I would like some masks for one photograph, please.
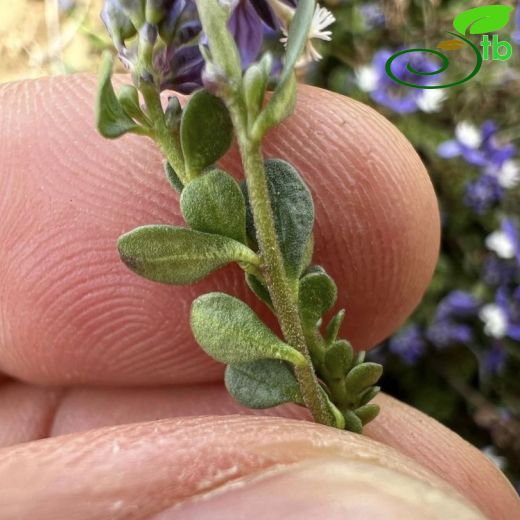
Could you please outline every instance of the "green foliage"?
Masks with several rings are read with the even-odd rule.
[[[142,111],[139,100],[138,90],[132,85],[125,84],[121,87],[118,94],[118,101],[124,112],[137,121],[146,126],[150,126],[150,122]]]
[[[144,277],[154,281],[172,284],[188,284],[200,280],[216,269],[232,262],[242,262],[255,265],[259,264],[259,259],[255,253],[241,243],[227,237],[205,233],[189,229],[165,225],[150,225],[137,228],[132,231],[121,236],[118,242],[118,248],[122,260],[131,270]]]
[[[379,405],[375,404],[367,404],[360,407],[355,410],[355,414],[361,421],[363,426],[367,424],[377,417],[379,413],[380,409]]]
[[[228,391],[240,404],[254,409],[267,408],[290,402],[304,404],[298,382],[289,366],[285,362],[271,359],[263,359],[253,362],[228,365],[225,374],[225,384]]]
[[[233,129],[228,110],[220,99],[205,90],[200,90],[193,94],[182,112],[180,130],[182,150],[184,155],[187,170],[191,177],[199,176],[203,169],[213,164],[224,155],[231,145],[233,136]]]
[[[297,278],[305,267],[305,263],[308,243],[311,238],[314,221],[314,208],[310,192],[297,171],[291,164],[279,159],[269,159],[265,163],[266,178],[268,185],[277,236],[288,276],[292,278]],[[255,240],[253,217],[250,208],[247,213],[248,224],[247,228],[251,239]]]
[[[184,186],[182,182],[173,168],[166,160],[164,163],[164,170],[167,178],[170,184],[176,192],[181,193],[183,190]]]
[[[337,293],[337,288],[333,280],[321,267],[311,272],[307,273],[300,279],[299,286],[299,310],[303,325],[307,328],[314,327],[321,318],[325,312],[332,308],[336,301]]]
[[[96,126],[101,135],[106,138],[117,138],[128,132],[141,134],[146,133],[127,113],[122,106],[115,93],[111,82],[113,62],[111,54],[107,52],[103,54],[103,61],[98,82],[98,86],[96,100]]]
[[[341,309],[330,321],[326,329],[325,340],[327,345],[332,344],[336,339],[344,319],[345,314],[345,310]]]
[[[341,378],[345,376],[352,365],[354,355],[352,346],[347,340],[339,340],[332,343],[332,345],[325,350],[324,364],[324,368],[332,378]]]
[[[199,231],[226,236],[244,244],[246,243],[246,211],[244,197],[238,183],[228,174],[222,170],[214,169],[202,175],[186,185],[182,193],[180,202],[183,215],[185,220],[191,228]]]
[[[270,54],[266,53],[262,58],[260,62],[252,64],[245,72],[243,82],[244,96],[247,108],[249,127],[253,124],[262,108],[264,97],[272,66],[272,60]]]
[[[382,366],[376,363],[366,362],[356,366],[350,370],[345,379],[345,385],[347,392],[353,395],[357,395],[369,387],[373,385],[378,381],[382,374]]]
[[[304,356],[296,350],[279,339],[257,316],[245,303],[238,299],[223,293],[208,293],[197,298],[192,304],[190,322],[193,333],[200,346],[212,357],[218,361],[231,364],[255,361],[262,359],[274,359],[287,361],[299,366],[304,366],[307,362]]]
[[[486,6],[481,6],[464,11],[456,16],[453,22],[453,26],[460,34],[466,34],[468,30],[470,34],[483,34],[497,31],[508,24],[513,7],[501,5],[488,5]]]
[[[345,429],[352,432],[357,433],[361,433],[363,426],[362,420],[352,411],[347,409],[342,412],[344,417],[345,423]]]
[[[248,286],[255,295],[262,301],[272,310],[274,311],[272,301],[267,288],[255,275],[248,273],[246,275],[246,281]]]

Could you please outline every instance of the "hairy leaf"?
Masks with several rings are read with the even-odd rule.
[[[213,164],[224,155],[231,145],[233,134],[232,123],[227,109],[220,99],[205,90],[200,90],[194,93],[183,110],[180,129],[182,150],[185,157],[187,169],[194,176],[198,175],[205,168]]]
[[[327,345],[331,345],[336,339],[339,332],[339,330],[344,319],[345,314],[345,310],[341,309],[330,321],[328,325],[327,325],[325,338]]]
[[[265,162],[266,175],[277,236],[287,273],[291,278],[297,278],[305,266],[308,243],[311,237],[314,220],[314,208],[311,194],[295,168],[285,161],[278,159],[270,159]],[[248,205],[247,216],[247,230],[251,240],[255,242],[253,217],[250,206],[247,200]]]
[[[255,264],[259,264],[259,258],[255,253],[242,244],[230,238],[167,225],[151,225],[137,228],[121,236],[118,242],[119,253],[123,261],[130,269],[144,277],[154,281],[173,284],[185,284],[197,281],[216,269],[234,261]]]
[[[345,386],[348,393],[352,395],[356,395],[377,382],[381,376],[383,371],[382,366],[376,363],[368,362],[356,366],[348,373],[345,379]]]
[[[255,409],[267,408],[290,402],[303,404],[303,400],[297,380],[291,370],[285,362],[271,359],[263,359],[257,361],[228,365],[225,374],[225,385],[230,394],[242,405]]]
[[[379,405],[375,404],[367,404],[360,407],[355,410],[355,414],[358,416],[364,426],[377,417],[379,413],[380,409]]]
[[[246,243],[246,211],[244,197],[238,183],[228,174],[221,170],[215,169],[204,174],[186,185],[182,192],[180,203],[183,216],[190,227],[199,231],[226,236],[242,243]]]
[[[282,341],[272,332],[244,302],[227,294],[215,292],[206,294],[199,297],[193,302],[191,310],[191,327],[196,340],[203,349],[212,357],[218,361],[231,364],[255,361],[261,359],[275,359],[287,361],[302,366],[306,364],[306,358],[295,349]]]
[[[246,281],[248,286],[255,295],[267,305],[273,310],[273,305],[268,290],[262,282],[255,276],[249,273],[246,273]]]
[[[372,386],[366,390],[361,393],[358,398],[358,403],[361,407],[362,406],[368,403],[379,393],[381,388],[378,386]]]
[[[350,410],[342,410],[345,421],[345,429],[352,432],[357,433],[362,433],[363,424],[361,420],[355,413]]]
[[[103,56],[103,61],[100,73],[98,84],[96,100],[96,126],[101,135],[107,138],[116,138],[128,132],[139,133],[143,133],[143,129],[138,125],[134,121],[125,111],[121,105],[114,91],[111,80],[113,63],[113,59],[110,53],[106,52]]]
[[[322,268],[306,274],[300,279],[299,286],[299,311],[304,327],[314,327],[323,314],[333,306],[336,300],[337,294],[337,289],[333,280]]]
[[[353,355],[353,349],[350,343],[345,340],[340,340],[335,342],[329,347],[325,351],[324,363],[327,371],[331,377],[338,379],[344,377],[352,365]]]
[[[165,173],[168,180],[172,187],[180,194],[183,190],[184,186],[182,182],[173,168],[169,163],[170,162],[165,161],[164,166]]]

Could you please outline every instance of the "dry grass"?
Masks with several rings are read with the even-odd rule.
[[[96,71],[99,60],[99,53],[106,37],[99,15],[102,0],[76,0],[74,9],[69,12],[59,12],[59,0],[0,0],[0,82],[81,71]]]

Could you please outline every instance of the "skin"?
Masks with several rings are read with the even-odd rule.
[[[160,286],[134,276],[119,262],[114,242],[122,232],[147,223],[181,223],[176,198],[164,179],[159,154],[148,140],[131,136],[112,142],[101,139],[92,127],[95,80],[85,75],[17,83],[0,87],[0,162],[0,216],[0,446],[0,518],[78,519],[307,518],[391,519],[480,518],[503,520],[520,517],[519,499],[502,474],[480,452],[440,424],[404,404],[384,395],[377,398],[383,411],[361,436],[313,424],[306,411],[292,405],[255,413],[241,408],[227,395],[222,384],[222,367],[208,358],[192,341],[187,319],[190,301],[199,294],[218,288],[249,301],[268,322],[265,310],[247,293],[240,271],[234,265],[191,287]],[[265,155],[285,158],[300,168],[314,195],[316,207],[316,261],[324,264],[340,286],[340,305],[347,305],[347,318],[343,332],[357,348],[369,348],[395,330],[418,303],[434,270],[439,244],[439,217],[433,189],[419,158],[402,135],[374,110],[334,94],[307,87],[301,89],[296,115],[269,135]],[[222,163],[237,175],[241,169],[235,150]]]

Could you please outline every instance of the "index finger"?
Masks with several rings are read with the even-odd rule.
[[[237,295],[265,314],[247,291],[239,268],[228,267],[196,285],[181,287],[163,286],[138,278],[120,263],[115,246],[118,235],[136,226],[153,223],[181,223],[176,197],[164,178],[159,154],[151,143],[142,138],[126,137],[117,141],[104,141],[92,127],[95,79],[81,75],[4,85],[1,90],[0,154],[3,170],[0,180],[0,223],[0,370],[27,381],[50,384],[161,384],[214,380],[220,378],[223,370],[195,345],[188,324],[189,304],[198,294],[216,289]],[[394,330],[417,304],[432,274],[439,243],[439,222],[437,205],[431,183],[416,153],[396,128],[370,108],[339,95],[309,87],[301,87],[296,114],[270,135],[265,147],[265,156],[277,156],[293,162],[309,183],[316,204],[316,262],[324,265],[339,285],[339,305],[348,307],[344,332],[357,349],[372,346]],[[223,164],[236,174],[241,170],[236,152],[228,155]]]

